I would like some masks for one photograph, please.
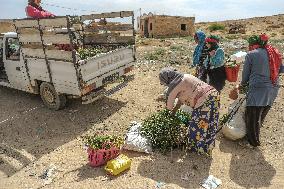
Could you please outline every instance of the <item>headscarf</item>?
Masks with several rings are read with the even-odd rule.
[[[250,50],[253,50],[259,48],[265,48],[266,44],[267,46],[268,40],[269,39],[267,35],[263,34],[259,35],[260,36],[256,35],[253,35],[249,37],[247,41],[248,41]]]
[[[35,0],[28,0],[28,5],[29,5],[39,10],[40,11],[44,11],[44,9],[40,6],[33,1]]]
[[[210,35],[210,36],[206,38],[205,42],[210,44],[211,45],[210,49],[208,49],[209,52],[213,50],[217,50],[219,47],[218,42],[219,44],[220,39],[219,37],[214,35]]]
[[[256,35],[252,35],[252,36],[248,38],[249,48],[250,51],[259,48],[263,48],[267,50],[268,55],[269,59],[270,75],[270,79],[275,86],[279,74],[281,63],[282,65],[282,59],[281,55],[277,49],[270,45],[268,45],[268,42],[269,38],[266,34],[262,34],[258,36]]]
[[[195,34],[195,36],[198,40],[198,44],[195,49],[193,55],[193,65],[195,66],[199,64],[200,56],[201,58],[203,48],[205,44],[205,40],[206,36],[204,32],[202,31],[197,31]]]
[[[168,88],[167,94],[167,98],[174,88],[181,82],[185,75],[179,72],[175,69],[172,67],[166,67],[161,70],[159,74],[159,77],[161,84],[166,85]]]

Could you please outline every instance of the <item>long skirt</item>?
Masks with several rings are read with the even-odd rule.
[[[252,146],[257,147],[255,146],[260,146],[260,142],[259,138],[260,128],[261,127],[264,120],[271,107],[269,106],[260,107],[252,106],[247,106],[246,109],[245,113],[245,117],[247,136],[248,141]]]
[[[203,81],[203,82],[207,83],[207,77],[208,73],[207,69],[203,66],[197,66],[196,69],[196,77]]]
[[[218,68],[212,69],[211,68],[208,72],[209,78],[209,85],[213,86],[219,93],[222,89],[223,89],[225,85],[226,77],[225,67],[223,66]]]
[[[200,154],[204,154],[211,155],[212,151],[215,146],[216,133],[218,129],[219,112],[220,102],[220,98],[216,91],[216,94],[211,94],[203,105],[193,110],[192,115],[192,119],[189,121],[188,126],[188,142],[190,150],[196,152]]]

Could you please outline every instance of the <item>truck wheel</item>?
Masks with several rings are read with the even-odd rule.
[[[40,86],[40,92],[41,98],[45,105],[50,109],[55,110],[59,110],[65,107],[66,103],[66,96],[61,94],[58,94],[55,89],[54,86],[49,83],[43,82]]]

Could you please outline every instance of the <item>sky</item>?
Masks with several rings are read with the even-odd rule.
[[[142,14],[150,12],[158,14],[174,15],[179,16],[196,16],[196,22],[217,21],[232,19],[239,19],[260,16],[267,16],[279,14],[284,14],[284,0],[156,0],[158,1],[150,0],[77,0],[42,0],[42,7],[56,15],[78,15],[94,13],[109,12],[125,10],[134,10],[137,17],[140,13],[139,9],[141,8]],[[25,17],[25,7],[28,0],[0,0],[0,19],[23,18]],[[50,5],[55,5],[67,8],[61,8]],[[65,9],[70,8],[72,9]]]

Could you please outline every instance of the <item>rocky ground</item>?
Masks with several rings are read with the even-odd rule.
[[[261,17],[257,17],[248,19],[232,20],[223,21],[219,22],[203,23],[198,23],[196,24],[196,28],[208,32],[206,33],[210,33],[209,26],[216,23],[225,26],[225,28],[226,29],[213,32],[213,33],[217,33],[222,35],[225,37],[223,38],[231,39],[246,38],[248,35],[255,34],[265,33],[274,38],[280,40],[280,39],[284,39],[284,14],[281,14],[277,15]],[[230,29],[230,25],[237,25],[243,25],[245,29],[246,32],[243,34],[238,34],[240,33],[228,35]]]
[[[137,39],[137,64],[135,69],[132,73],[134,77],[125,88],[111,96],[89,105],[83,105],[78,101],[74,100],[70,101],[66,109],[56,112],[48,110],[43,106],[39,96],[32,95],[22,92],[2,87],[0,89],[0,107],[1,111],[0,120],[0,189],[72,188],[91,188],[112,189],[121,188],[125,189],[168,188],[200,188],[199,183],[211,174],[222,180],[222,188],[284,188],[284,166],[283,162],[284,152],[284,116],[282,110],[284,106],[283,96],[284,90],[282,86],[278,97],[261,130],[261,147],[252,149],[244,145],[244,141],[229,141],[219,134],[216,143],[212,158],[197,155],[192,153],[188,154],[182,151],[174,151],[173,156],[156,153],[152,155],[130,152],[122,152],[133,159],[131,169],[118,177],[108,176],[103,168],[92,168],[88,165],[86,152],[81,137],[85,135],[97,132],[124,135],[131,121],[140,121],[155,112],[163,108],[164,104],[155,99],[163,89],[160,85],[157,76],[162,67],[170,65],[184,72],[192,73],[189,66],[195,44],[191,38],[181,38],[179,39]],[[242,39],[232,39],[224,38],[221,44],[228,55],[239,50],[246,50],[246,41]],[[227,83],[222,95],[221,101],[222,105],[220,110],[221,114],[226,113],[228,106],[233,102],[228,97],[229,90],[233,87],[234,83]],[[284,41],[277,39],[271,41],[284,53]],[[51,168],[55,170],[45,178],[44,171]],[[283,86],[283,75],[280,82]]]

